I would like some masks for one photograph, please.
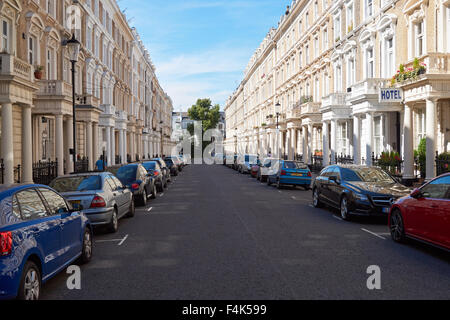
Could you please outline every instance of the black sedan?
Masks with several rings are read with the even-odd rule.
[[[158,162],[154,161],[146,161],[148,162],[143,162],[142,164],[147,171],[148,173],[152,175],[155,181],[155,184],[158,192],[164,192],[164,190],[167,186],[167,180]]]
[[[153,161],[157,161],[160,166],[162,170],[162,172],[166,178],[167,183],[172,181],[171,176],[170,170],[166,163],[165,162],[162,158],[154,158],[150,160]]]
[[[383,216],[387,218],[391,207],[397,199],[409,194],[411,190],[396,181],[393,177],[383,170],[375,167],[357,166],[345,166],[333,165],[324,169],[316,179],[313,184],[313,203],[315,207],[320,207],[324,204],[339,209],[342,219],[349,220],[352,215],[379,216]]]
[[[116,175],[120,182],[133,192],[134,199],[144,206],[147,204],[148,197],[150,194],[152,199],[156,198],[157,192],[155,184],[155,180],[153,178],[142,165],[138,164],[129,164],[119,168]]]
[[[165,157],[167,158],[164,158],[164,161],[168,167],[172,176],[178,176],[180,169],[178,165],[177,164],[177,160],[169,157]]]

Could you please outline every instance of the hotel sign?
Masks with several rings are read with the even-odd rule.
[[[403,90],[398,88],[380,88],[379,98],[379,102],[381,103],[396,102],[403,102]]]

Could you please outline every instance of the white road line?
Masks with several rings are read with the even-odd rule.
[[[316,208],[311,204],[310,203],[309,207],[314,208]]]
[[[118,245],[119,246],[121,246],[127,239],[129,235],[127,234],[121,241]]]
[[[118,242],[124,240],[122,239],[112,239],[108,240],[97,240],[94,242],[99,243],[114,242]]]
[[[343,221],[343,219],[334,215],[332,215],[332,217],[341,221]]]
[[[376,233],[375,233],[363,228],[361,228],[361,230],[373,235],[381,239],[385,240],[387,239],[383,237]]]
[[[290,197],[294,200],[298,199],[294,196]]]
[[[161,192],[160,197],[163,197],[164,195],[164,193],[162,193]]]
[[[149,212],[154,208],[152,207],[151,207],[146,210],[148,212]]]

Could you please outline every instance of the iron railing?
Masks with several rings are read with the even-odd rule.
[[[43,161],[45,162],[39,161],[40,162],[33,163],[33,180],[35,184],[49,185],[51,181],[58,177],[58,161],[51,161],[50,159],[47,161]]]
[[[311,171],[315,173],[317,173],[321,172],[324,167],[323,164],[323,156],[320,156],[312,155],[311,158],[312,163],[309,166]]]
[[[19,164],[18,166],[14,167],[14,183],[20,183],[21,181],[21,165]],[[0,178],[1,184],[4,184],[4,174],[5,168],[3,159],[0,159]]]
[[[436,153],[436,160],[435,158],[436,166],[436,175],[439,176],[446,173],[450,172],[450,153],[447,153],[439,155],[437,151]]]
[[[335,155],[335,163],[338,164],[346,165],[349,164],[354,164],[354,157],[353,157],[349,155],[339,154],[341,155]]]
[[[79,173],[88,172],[89,170],[89,160],[87,157],[83,157],[85,158],[80,159],[75,162],[75,166],[74,171],[75,173]]]

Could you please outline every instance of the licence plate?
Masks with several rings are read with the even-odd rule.
[[[303,174],[299,173],[293,173],[292,176],[301,176],[299,177],[304,176]]]
[[[383,207],[382,212],[385,213],[389,213],[390,212],[390,208],[388,207]]]

